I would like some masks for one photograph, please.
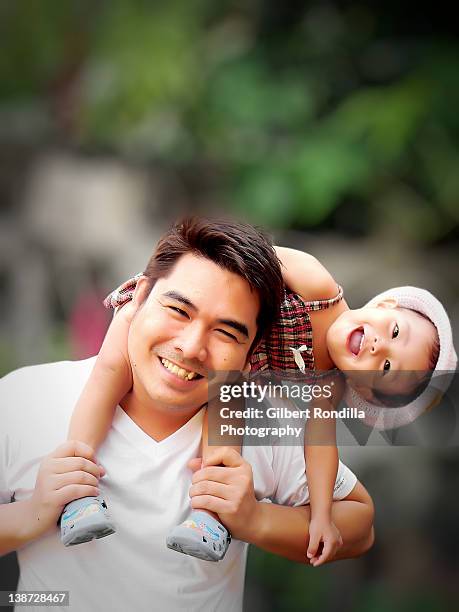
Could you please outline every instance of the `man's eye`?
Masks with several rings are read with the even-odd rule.
[[[386,360],[385,360],[383,368],[384,372],[385,373],[389,371],[391,366],[390,361]]]
[[[399,328],[397,324],[395,324],[392,335],[392,338],[396,338],[399,334]]]
[[[188,318],[188,314],[183,310],[177,307],[173,306],[169,306],[168,308],[178,313],[179,314]]]
[[[237,342],[238,342],[237,338],[232,334],[223,329],[219,328],[216,331],[220,332],[227,337]]]

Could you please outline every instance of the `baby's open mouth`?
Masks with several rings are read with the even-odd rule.
[[[187,380],[189,381],[198,379],[203,378],[203,376],[193,371],[180,367],[166,359],[167,358],[159,358],[163,366],[172,373],[183,380]]]
[[[363,327],[359,327],[352,332],[349,337],[348,341],[348,345],[350,352],[354,355],[358,355],[362,347],[364,340],[365,334],[364,336],[364,331]]]

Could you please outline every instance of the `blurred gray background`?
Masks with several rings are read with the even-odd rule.
[[[433,291],[449,311],[459,346],[459,282],[458,278],[459,212],[459,52],[453,16],[435,6],[392,2],[371,6],[356,1],[312,2],[171,1],[166,4],[136,1],[41,3],[20,1],[1,4],[0,115],[0,373],[25,365],[52,360],[85,357],[97,353],[109,319],[100,301],[115,286],[143,268],[163,230],[182,213],[231,214],[266,227],[278,243],[314,253],[344,288],[350,307],[358,307],[376,293],[393,285],[415,284]],[[355,610],[438,611],[458,608],[458,448],[342,448],[342,455],[374,496],[377,512],[377,542],[366,557],[314,570],[254,550],[250,554],[245,607],[251,610]],[[1,560],[0,588],[12,581],[11,558]]]

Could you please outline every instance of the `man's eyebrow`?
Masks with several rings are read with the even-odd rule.
[[[183,304],[196,311],[198,310],[196,306],[186,297],[177,291],[171,290],[171,291],[164,292],[163,297],[167,297]]]
[[[217,323],[231,327],[248,339],[249,337],[249,332],[248,327],[244,324],[238,321],[231,319],[222,318],[217,320]],[[195,311],[198,311],[198,308],[187,297],[176,291],[171,290],[164,293],[162,297],[167,297],[174,300],[179,302],[187,306]]]

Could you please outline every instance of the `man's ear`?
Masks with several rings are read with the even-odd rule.
[[[398,301],[394,298],[386,298],[386,299],[379,301],[376,305],[376,307],[391,309],[397,308],[398,306]]]
[[[250,359],[251,361],[250,357],[249,357],[242,371],[243,374],[245,375],[249,374],[251,368]]]
[[[147,298],[149,294],[151,287],[149,280],[146,276],[140,276],[137,282],[135,290],[133,295],[132,302],[136,308],[136,309],[140,308]]]

